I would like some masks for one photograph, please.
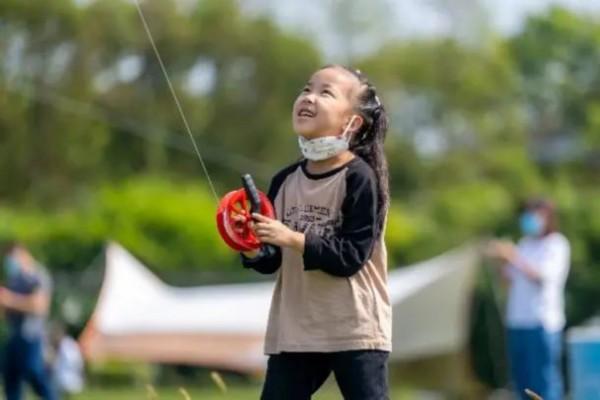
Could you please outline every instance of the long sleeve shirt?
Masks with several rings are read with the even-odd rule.
[[[391,350],[391,308],[387,285],[387,255],[382,233],[384,222],[378,219],[378,199],[375,173],[367,163],[357,157],[342,167],[317,175],[307,172],[305,160],[284,169],[273,178],[268,194],[275,207],[277,218],[290,228],[305,234],[305,246],[303,254],[289,248],[277,249],[271,256],[260,255],[253,259],[243,258],[244,266],[265,274],[278,273],[272,300],[264,351],[269,355],[284,352],[329,352],[366,349]]]
[[[533,327],[541,325],[548,331],[560,331],[565,327],[564,290],[570,267],[570,244],[566,237],[557,231],[541,238],[526,237],[519,242],[518,248],[519,256],[538,272],[541,278],[541,282],[535,282],[530,279],[521,271],[513,266],[509,266],[509,275],[511,283],[509,291],[506,316],[507,326],[515,328]]]

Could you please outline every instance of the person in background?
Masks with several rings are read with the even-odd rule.
[[[563,385],[560,365],[562,342],[562,333],[565,323],[564,298],[564,290],[570,266],[570,244],[566,237],[558,231],[558,222],[554,205],[546,199],[533,199],[525,203],[519,219],[519,223],[523,236],[517,245],[507,241],[493,241],[490,246],[489,253],[503,261],[503,274],[509,286],[506,315],[508,346],[508,354],[512,377],[518,398],[527,400],[525,389],[533,390],[546,400],[558,400],[563,398]]]
[[[52,350],[52,354],[50,366],[53,374],[53,381],[62,399],[67,399],[74,395],[82,392],[84,385],[84,361],[79,346],[74,338],[67,334],[63,325],[58,323],[53,325],[51,332],[50,342]]]
[[[19,244],[9,244],[4,261],[4,265],[6,280],[6,286],[0,287],[0,306],[4,309],[8,328],[8,337],[5,349],[5,358],[3,375],[6,400],[20,400],[24,398],[23,389],[23,383],[28,381],[34,392],[43,400],[56,400],[57,396],[50,379],[49,372],[46,368],[44,360],[45,325],[51,298],[51,282],[49,277],[42,266],[38,264],[25,247]]]

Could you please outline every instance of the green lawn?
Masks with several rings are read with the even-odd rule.
[[[132,388],[106,389],[98,388],[88,389],[85,393],[73,398],[75,400],[186,400],[183,394],[180,393],[177,387],[156,388],[155,394],[151,393],[146,388],[141,387],[137,388]],[[260,386],[247,386],[228,387],[227,393],[222,393],[216,388],[186,388],[192,400],[219,400],[223,399],[232,400],[258,400],[260,393]],[[334,384],[327,384],[312,398],[316,400],[338,400],[342,398]],[[407,400],[411,398],[404,390],[394,388],[391,393],[391,398],[395,400]]]

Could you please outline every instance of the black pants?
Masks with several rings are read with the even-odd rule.
[[[345,400],[388,400],[387,362],[389,353],[384,351],[370,350],[359,350],[330,353],[283,353],[269,356],[266,378],[260,400],[309,400],[314,393],[321,387],[332,371]]]

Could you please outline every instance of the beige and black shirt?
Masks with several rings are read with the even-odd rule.
[[[378,220],[378,198],[375,174],[369,165],[357,156],[345,165],[323,174],[315,175],[307,172],[305,160],[292,165],[279,172],[272,180],[268,195],[275,207],[277,218],[292,229],[305,233],[306,240],[304,254],[288,248],[278,249],[269,256],[261,255],[253,259],[242,258],[244,265],[266,274],[278,272],[267,329],[265,348],[267,354],[286,352],[330,352],[371,349],[391,351],[391,309],[387,285],[387,256],[382,232],[385,221]]]

